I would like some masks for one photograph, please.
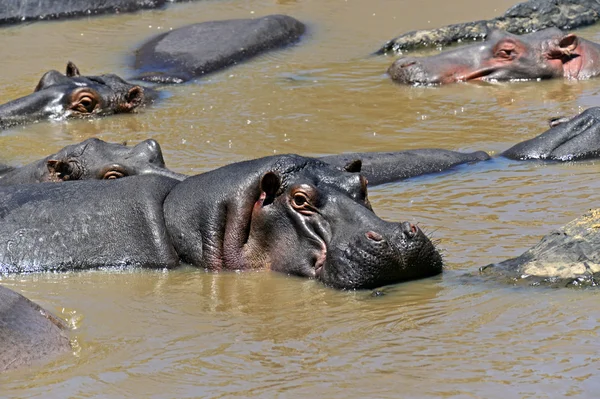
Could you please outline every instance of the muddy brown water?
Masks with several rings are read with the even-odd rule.
[[[364,292],[337,292],[315,282],[267,272],[211,274],[189,268],[172,271],[104,271],[2,277],[1,283],[24,294],[68,320],[73,327],[74,352],[45,366],[0,375],[0,397],[31,398],[154,398],[291,397],[522,398],[595,397],[600,388],[598,292],[514,287],[460,277],[486,264],[520,254],[543,235],[598,204],[600,161],[569,164],[521,163],[498,159],[488,163],[371,189],[372,206],[384,219],[417,222],[435,237],[444,251],[447,269],[443,276],[394,286],[377,299]],[[67,59],[76,62],[83,73],[133,74],[127,56],[145,37],[192,22],[285,13],[307,22],[310,29],[300,45],[267,55],[187,85],[164,88],[165,100],[141,113],[88,121],[35,124],[0,132],[0,161],[22,164],[89,137],[133,143],[151,137],[162,143],[168,166],[182,173],[198,173],[235,161],[277,153],[326,154],[348,151],[385,151],[429,147],[497,153],[546,129],[547,118],[577,113],[600,102],[600,79],[586,82],[549,81],[502,84],[458,84],[439,88],[403,87],[392,84],[384,73],[392,58],[367,56],[386,40],[409,30],[497,16],[514,1],[454,1],[330,0],[282,1],[218,0],[173,5],[166,10],[70,21],[32,24],[1,29],[0,102],[29,93],[46,69],[63,69]],[[600,25],[582,30],[580,35],[600,42]]]

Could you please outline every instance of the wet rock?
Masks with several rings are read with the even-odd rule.
[[[284,15],[271,15],[254,19],[240,19],[203,22],[182,27],[162,34],[145,43],[136,53],[135,67],[142,72],[137,79],[159,83],[180,83],[222,69],[270,50],[283,47],[298,40],[305,30],[305,26],[294,18]]]
[[[596,286],[600,275],[600,208],[590,210],[589,212],[547,235],[536,245],[518,257],[506,260],[502,262],[485,266],[480,269],[480,275],[494,277],[520,284],[559,286]]]
[[[387,42],[378,50],[376,54],[398,53],[423,47],[436,46],[443,46],[460,41],[477,40],[484,40],[490,31],[497,29],[503,30],[516,34],[532,32],[551,27],[556,27],[564,30],[568,30],[593,24],[600,20],[600,0],[532,0],[514,5],[502,16],[489,20],[484,20],[450,25],[436,29],[411,31]]]

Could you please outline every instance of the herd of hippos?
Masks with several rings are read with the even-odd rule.
[[[490,159],[486,152],[462,153],[437,148],[384,153],[357,153],[311,158],[295,155],[278,155],[231,164],[193,177],[167,170],[158,142],[149,139],[132,147],[90,138],[33,163],[19,167],[0,165],[0,274],[76,270],[106,267],[173,268],[184,262],[211,271],[226,270],[266,269],[314,279],[338,289],[368,289],[442,273],[443,260],[431,240],[417,227],[409,222],[395,223],[383,221],[372,211],[367,194],[367,187]],[[261,18],[205,22],[182,27],[149,39],[135,54],[136,76],[127,81],[116,75],[85,76],[69,61],[64,74],[53,70],[43,75],[32,94],[0,105],[0,128],[41,121],[126,113],[151,104],[159,97],[155,89],[129,81],[143,81],[158,84],[182,83],[235,64],[263,52],[296,43],[305,31],[303,23],[286,15],[270,15]],[[498,18],[409,33],[387,42],[376,54],[397,53],[422,46],[443,45],[466,39],[485,39],[484,43],[459,47],[428,57],[400,57],[390,67],[387,74],[400,84],[427,85],[473,80],[502,80],[559,78],[586,79],[600,75],[600,46],[563,30],[593,23],[600,19],[600,1],[533,0],[515,6]],[[549,235],[520,257],[480,268],[482,274],[539,284],[593,286],[600,271],[598,221],[600,211],[591,211]],[[30,365],[70,350],[68,332],[62,321],[14,291],[0,285],[0,372]],[[500,155],[518,160],[573,161],[600,157],[600,108],[591,108],[572,118],[556,121],[549,130],[532,139],[517,144]],[[0,1],[0,24],[166,7],[166,0]]]

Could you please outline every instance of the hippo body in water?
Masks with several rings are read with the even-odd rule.
[[[144,9],[150,9],[162,7],[167,3],[167,0],[62,0],[58,1],[54,0],[0,0],[0,25],[5,24],[14,24],[33,21],[63,19],[77,17],[129,12],[132,12]]]
[[[502,30],[515,34],[521,34],[534,32],[553,27],[568,30],[593,24],[600,20],[600,1],[596,0],[531,0],[512,6],[504,15],[490,20],[483,20],[449,25],[441,28],[412,31],[401,35],[387,42],[375,54],[399,53],[424,47],[434,46],[438,47],[460,42],[467,42],[486,39],[493,30]]]
[[[441,273],[442,259],[431,242],[419,228],[408,223],[389,223],[378,218],[371,209],[367,198],[366,179],[357,173],[344,171],[312,158],[287,155],[264,158],[233,164],[180,181],[160,176],[134,176],[113,181],[78,181],[60,184],[13,185],[0,187],[0,272],[14,272],[85,269],[111,266],[176,267],[181,261],[210,270],[266,269],[318,279],[331,286],[345,289],[368,288]]]
[[[398,83],[423,85],[442,84],[475,80],[497,81],[561,78],[572,79],[588,79],[600,75],[600,45],[581,38],[573,34],[566,34],[555,28],[545,30],[520,36],[501,31],[493,31],[485,42],[461,47],[428,57],[403,57],[395,61],[388,70],[390,77]]]
[[[0,286],[0,373],[9,370],[33,365],[37,363],[68,352],[71,348],[69,339],[66,333],[67,329],[66,324],[50,313],[23,296],[3,286]]]
[[[94,179],[114,179],[129,176],[144,174],[153,174],[167,176],[181,181],[188,176],[173,172],[166,168],[161,149],[159,143],[151,139],[146,140],[132,147],[121,144],[109,143],[92,137],[80,143],[68,146],[45,158],[22,167],[12,168],[8,166],[0,167],[0,185],[4,185]]]
[[[182,27],[162,34],[145,43],[135,54],[135,68],[142,72],[136,79],[160,83],[181,83],[236,64],[266,51],[282,47],[297,41],[304,32],[305,28],[303,24],[294,18],[284,15],[271,15],[254,19],[240,19],[203,22]]]
[[[96,76],[82,76],[77,67],[69,61],[64,75],[54,70],[45,73],[40,80],[33,93],[21,98],[0,105],[0,128],[5,128],[15,125],[44,120],[61,120],[67,118],[83,118],[87,117],[132,112],[141,106],[153,102],[159,94],[154,90],[126,82],[118,76],[113,74],[108,74]]]

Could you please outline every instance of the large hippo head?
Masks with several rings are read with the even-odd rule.
[[[25,166],[7,171],[0,171],[0,185],[73,180],[102,179],[114,179],[134,175],[149,174],[162,175],[181,180],[188,177],[171,171],[166,168],[160,145],[155,140],[149,139],[131,147],[123,144],[108,143],[96,138],[91,138],[79,143],[65,147],[56,153]]]
[[[406,84],[443,84],[464,81],[476,80],[497,81],[560,78],[584,79],[596,76],[600,73],[600,53],[598,45],[580,38],[573,34],[566,34],[554,27],[537,32],[519,36],[502,31],[492,31],[485,42],[465,46],[428,57],[404,57],[396,60],[387,71],[394,81]]]
[[[68,62],[65,74],[52,70],[44,74],[32,94],[0,105],[0,128],[23,123],[49,119],[58,120],[130,112],[142,105],[152,101],[157,97],[157,92],[151,89],[129,83],[113,73],[97,76],[82,76],[74,63]]]
[[[393,223],[382,220],[372,211],[367,195],[367,180],[359,174],[360,161],[350,163],[344,171],[318,160],[292,155],[265,158],[233,164],[207,173],[189,178],[175,187],[165,201],[165,217],[167,228],[179,255],[183,261],[212,270],[265,268],[294,275],[319,279],[329,286],[347,289],[369,288],[437,274],[442,271],[442,259],[432,243],[418,227],[409,223]]]

